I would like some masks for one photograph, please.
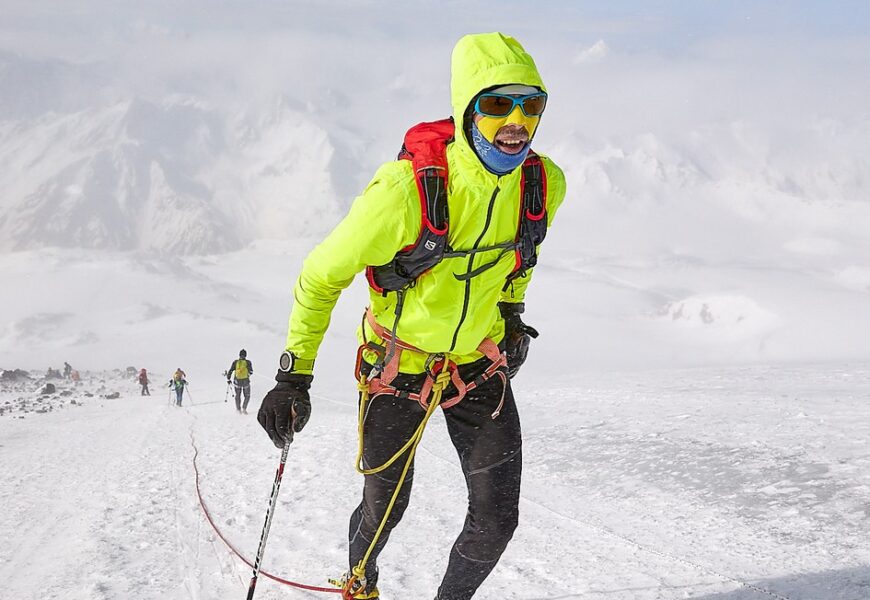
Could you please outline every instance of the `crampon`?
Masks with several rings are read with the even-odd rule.
[[[379,592],[376,586],[367,587],[365,578],[360,578],[346,573],[339,578],[328,580],[330,584],[334,585],[342,590],[342,600],[371,600],[379,597]]]

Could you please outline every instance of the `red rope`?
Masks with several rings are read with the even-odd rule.
[[[194,450],[193,461],[193,467],[195,472],[196,490],[200,506],[207,520],[219,537],[230,550],[249,567],[254,568],[253,563],[242,555],[238,549],[229,541],[219,529],[212,518],[203,498],[200,487],[200,475],[197,464],[198,449],[195,444],[193,436],[191,431],[191,444]],[[269,573],[261,569],[259,574],[282,584],[302,589],[316,592],[333,593],[342,593],[343,589],[321,587],[304,584],[288,580]]]

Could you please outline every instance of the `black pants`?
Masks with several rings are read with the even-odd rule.
[[[468,507],[464,527],[451,550],[448,567],[438,592],[438,600],[469,600],[497,563],[517,527],[521,472],[521,432],[518,414],[509,383],[496,376],[471,392],[458,404],[444,411],[449,434],[458,453],[468,490]],[[426,414],[418,402],[394,396],[381,395],[371,399],[365,418],[363,464],[367,468],[380,466],[405,444]],[[351,568],[356,566],[365,554],[383,517],[405,463],[403,456],[383,472],[365,476],[363,500],[351,516],[349,531],[349,560]],[[376,560],[387,541],[391,530],[398,524],[409,501],[413,476],[412,465],[382,534],[367,564],[366,573],[369,588],[373,587],[378,577]],[[419,391],[424,376],[400,375],[393,383],[400,390]],[[460,369],[464,381],[469,382],[486,368],[488,361],[484,359]],[[504,404],[498,417],[492,419],[504,392]],[[445,391],[445,400],[455,393],[452,386]]]

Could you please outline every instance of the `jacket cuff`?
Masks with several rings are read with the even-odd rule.
[[[513,316],[519,315],[524,312],[524,302],[519,302],[513,303],[502,301],[498,303],[500,313],[503,319]]]
[[[293,384],[298,389],[308,390],[313,380],[313,375],[309,374],[303,374],[292,372],[288,373],[279,370],[275,376],[275,380],[280,383],[286,383]]]

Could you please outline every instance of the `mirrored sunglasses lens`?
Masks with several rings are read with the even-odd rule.
[[[514,104],[511,98],[503,96],[491,95],[484,95],[479,98],[478,102],[479,112],[486,115],[493,116],[506,116],[511,113]]]
[[[543,95],[527,97],[523,102],[523,110],[527,116],[540,116],[543,112],[546,105],[546,96]]]

